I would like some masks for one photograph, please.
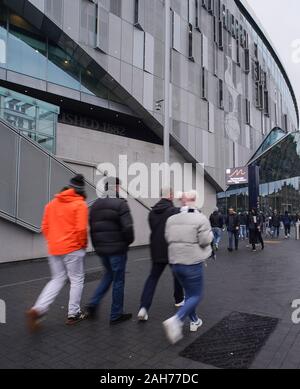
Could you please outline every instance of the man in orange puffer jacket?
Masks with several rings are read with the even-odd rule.
[[[49,262],[52,278],[42,292],[33,308],[27,312],[28,325],[31,332],[33,332],[39,328],[40,319],[46,314],[49,308],[69,278],[71,286],[68,313],[68,318],[66,324],[70,325],[75,324],[84,319],[80,306],[81,299],[84,283],[84,259],[88,240],[87,236],[88,220],[88,208],[85,199],[86,198],[84,177],[80,174],[71,179],[69,187],[65,188],[61,193],[57,194],[53,200],[46,206],[42,223],[42,231],[48,244]]]

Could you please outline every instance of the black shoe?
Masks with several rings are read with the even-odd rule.
[[[66,325],[70,326],[75,325],[82,321],[86,319],[87,317],[84,313],[80,312],[77,315],[73,316],[69,316],[66,322]]]
[[[119,318],[110,321],[110,325],[116,325],[122,323],[131,319],[132,319],[132,314],[122,314]]]
[[[96,320],[98,318],[97,311],[97,307],[95,306],[87,306],[85,309],[85,313],[86,319],[91,320]]]
[[[229,253],[230,252],[233,252],[233,249],[228,248]]]

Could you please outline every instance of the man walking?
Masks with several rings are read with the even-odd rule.
[[[221,240],[221,232],[223,228],[223,218],[221,214],[220,215],[219,210],[220,209],[216,208],[210,217],[210,221],[212,229],[212,231],[214,235],[213,246],[213,250],[216,251],[219,249],[219,245]]]
[[[161,199],[152,209],[149,215],[149,223],[151,231],[150,242],[151,255],[152,265],[151,272],[145,284],[141,299],[140,309],[138,315],[138,319],[141,321],[148,321],[148,313],[151,306],[155,291],[159,280],[165,269],[169,264],[168,257],[168,247],[165,238],[165,228],[168,218],[180,212],[178,208],[174,207],[173,203],[174,195],[172,189],[166,188],[162,190]],[[184,302],[184,297],[182,287],[174,275],[174,292],[175,306],[180,307]]]
[[[228,251],[231,252],[233,251],[233,240],[235,244],[235,250],[237,251],[238,250],[239,242],[239,231],[240,227],[238,215],[235,212],[233,208],[229,208],[229,213],[226,220],[226,224],[228,233],[229,243]]]
[[[111,314],[110,317],[110,324],[113,325],[132,319],[132,314],[124,314],[124,299],[125,275],[128,247],[134,242],[134,234],[133,221],[127,201],[120,197],[120,187],[121,181],[117,178],[108,178],[105,189],[105,195],[101,198],[97,199],[92,208],[90,214],[90,227],[92,242],[97,254],[101,259],[105,270],[104,276],[89,303],[86,314],[88,318],[94,319],[100,302],[107,293],[111,285],[113,285]]]
[[[60,193],[46,206],[42,223],[42,231],[48,243],[49,260],[49,264],[52,276],[51,280],[46,286],[39,297],[33,308],[27,312],[28,325],[31,332],[36,331],[39,327],[41,318],[48,312],[50,306],[66,283],[68,277],[71,283],[67,325],[75,324],[84,319],[84,315],[81,312],[80,305],[84,282],[84,260],[87,243],[88,208],[85,200],[86,196],[84,191],[85,185],[84,178],[81,174],[70,180],[69,188],[66,188]]]
[[[239,214],[240,233],[240,237],[242,240],[246,240],[247,236],[247,230],[248,218],[246,213],[244,212],[243,212]]]
[[[275,210],[272,216],[271,222],[272,228],[272,233],[273,239],[275,236],[275,234],[278,240],[280,233],[280,228],[281,220],[280,216],[277,211],[278,210]]]
[[[283,215],[282,221],[284,226],[285,234],[285,239],[289,239],[290,238],[291,230],[292,219],[288,212],[289,211],[286,211],[284,217]]]
[[[211,244],[213,240],[213,235],[209,221],[196,207],[197,192],[192,191],[186,194],[187,202],[187,207],[180,213],[169,218],[166,225],[165,237],[169,245],[169,259],[173,271],[183,287],[185,294],[185,305],[178,310],[177,314],[166,320],[163,324],[167,337],[173,345],[183,338],[183,327],[185,319],[189,316],[190,322],[190,332],[196,332],[204,324],[197,314],[196,310],[202,298],[203,292],[203,264],[211,255]]]

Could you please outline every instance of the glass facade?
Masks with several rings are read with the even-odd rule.
[[[253,163],[260,167],[260,207],[263,212],[268,213],[275,209],[282,214],[286,211],[295,214],[300,213],[300,132],[290,134],[277,143],[270,149],[262,153]],[[229,188],[227,192],[218,194],[218,204],[222,212],[227,212],[228,208],[233,207],[239,211],[248,209],[248,187],[242,188]]]
[[[266,151],[277,142],[285,136],[288,134],[280,128],[276,127],[278,128],[274,128],[266,138],[255,154],[252,159],[253,160],[255,159]]]
[[[65,42],[65,47],[57,45],[32,26],[21,17],[8,11],[3,5],[0,0],[0,67],[68,88],[115,102],[122,103],[122,101],[112,93],[99,81],[99,77],[93,69],[89,69],[81,65],[76,59],[75,47]]]
[[[37,142],[44,148],[53,153],[55,153],[57,120],[59,112],[59,107],[37,100],[25,95],[20,94],[10,90],[0,87],[0,118],[17,129],[24,135]]]

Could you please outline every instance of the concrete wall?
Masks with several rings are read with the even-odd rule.
[[[163,150],[162,146],[109,134],[72,126],[60,123],[58,126],[57,139],[57,154],[74,169],[82,173],[92,182],[96,185],[99,178],[96,174],[96,166],[101,163],[108,162],[112,163],[118,166],[119,155],[127,155],[128,160],[128,164],[136,162],[143,162],[148,168],[153,163],[159,163],[163,162]],[[136,240],[135,245],[147,244],[149,237],[149,231],[147,222],[148,212],[140,203],[133,199],[129,198],[129,202],[134,218],[136,228]],[[207,182],[205,182],[204,191],[204,205],[201,210],[208,216],[216,205],[216,190]],[[182,164],[186,163],[183,157],[175,150],[171,148],[171,162],[178,162]],[[150,207],[157,201],[153,199],[147,198],[142,200],[144,204]]]
[[[99,178],[96,174],[96,166],[100,163],[107,162],[118,163],[118,159],[121,154],[128,156],[128,164],[135,162],[144,162],[148,167],[153,162],[163,162],[163,149],[161,146],[108,134],[71,126],[59,123],[57,137],[57,150],[58,156],[64,160],[75,170],[84,174],[89,181],[96,184]],[[0,218],[0,263],[45,257],[47,256],[47,252],[44,238],[39,234],[32,233],[23,228]],[[155,199],[144,199],[141,204],[129,196],[128,201],[134,218],[136,239],[133,246],[147,245],[149,241],[148,212],[147,207],[151,207],[156,201]],[[216,204],[216,194],[214,188],[207,182],[205,182],[205,195],[203,211],[206,215],[210,214]],[[175,162],[186,163],[181,155],[174,150],[171,150],[171,161]],[[92,250],[91,244],[88,250]]]
[[[45,243],[43,238],[41,235],[33,233],[29,231],[24,228],[0,218],[0,263],[24,260],[24,259],[41,258],[45,257],[47,252]]]

